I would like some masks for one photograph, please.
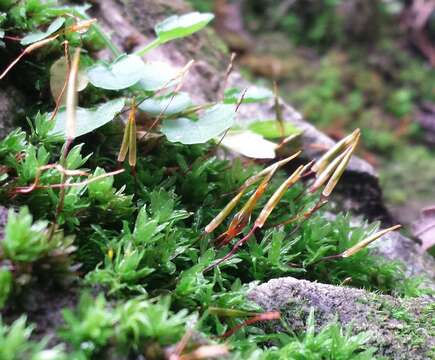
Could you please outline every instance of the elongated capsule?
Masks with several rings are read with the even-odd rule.
[[[77,84],[78,70],[80,59],[80,55],[81,49],[77,48],[75,51],[71,66],[70,74],[69,75],[66,96],[66,136],[68,140],[74,139],[76,135],[76,119],[77,97]]]
[[[325,197],[329,197],[339,180],[343,174],[352,156],[357,144],[359,137],[357,137],[357,139],[353,145],[352,147],[351,147],[344,153],[345,155],[326,185],[323,191],[322,190],[322,195]]]
[[[258,228],[262,228],[273,210],[278,203],[281,199],[289,187],[293,186],[296,182],[300,180],[302,172],[303,172],[305,167],[301,165],[284,181],[271,197],[266,204],[258,217],[255,222],[254,227]]]
[[[321,173],[336,156],[336,155],[342,151],[348,146],[354,142],[357,137],[360,133],[360,129],[358,127],[354,132],[349,135],[341,140],[337,143],[320,158],[314,165],[312,170],[317,173]]]
[[[347,151],[346,151],[333,160],[321,173],[317,173],[317,178],[308,190],[312,193],[316,191],[327,182],[334,172],[334,171],[339,165],[343,159],[346,155]]]
[[[92,19],[86,20],[81,21],[69,27],[66,32],[74,32],[81,33],[81,34],[87,31],[90,27],[92,25],[96,22],[97,22],[97,19],[93,18]]]
[[[224,317],[237,317],[254,316],[258,314],[258,313],[247,311],[235,309],[226,308],[212,307],[208,307],[208,312],[213,315],[216,315]]]
[[[272,169],[263,180],[260,184],[256,190],[249,199],[244,206],[241,211],[241,213],[245,213],[249,214],[252,213],[253,209],[258,201],[264,193],[268,186],[271,179],[277,170],[279,165],[275,165]]]
[[[234,197],[232,199],[216,217],[205,227],[205,231],[206,233],[210,233],[216,229],[228,216],[234,208],[239,202],[241,198],[244,194],[248,188],[244,188]]]
[[[402,225],[396,225],[389,228],[379,231],[365,239],[343,252],[341,255],[342,258],[346,258],[351,256],[357,253],[361,250],[368,246],[368,245],[381,237],[386,234],[392,231],[399,229]]]
[[[136,165],[137,149],[136,128],[135,112],[136,110],[135,106],[133,106],[129,120],[131,123],[129,131],[129,164],[131,167],[135,167]]]
[[[125,159],[129,148],[130,138],[130,132],[131,122],[127,120],[127,123],[125,127],[121,146],[118,156],[117,161],[122,163]]]
[[[301,154],[302,151],[299,151],[294,154],[269,166],[264,169],[257,174],[254,175],[245,181],[241,188],[244,188],[249,187],[257,182],[264,176],[274,169],[277,165],[277,169],[283,166]]]
[[[229,226],[225,236],[220,242],[220,246],[224,245],[231,241],[235,237],[242,232],[243,228],[249,223],[251,216],[253,210],[258,201],[264,193],[270,181],[277,169],[276,165],[263,180],[257,188],[240,211],[234,216]]]

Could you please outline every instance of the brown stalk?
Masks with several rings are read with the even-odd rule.
[[[35,177],[33,184],[27,187],[19,187],[15,189],[15,192],[18,193],[24,194],[29,193],[38,188],[40,177],[43,171],[54,168],[62,174],[66,176],[88,176],[89,174],[85,172],[78,170],[68,170],[59,164],[50,164],[39,167],[36,172]]]
[[[54,120],[59,110],[61,103],[61,101],[65,92],[67,87],[70,70],[70,65],[71,67],[70,61],[68,47],[68,41],[64,40],[64,55],[67,63],[67,67],[65,77],[64,83],[60,93],[57,98],[56,101],[56,105],[54,110],[49,120],[50,121]]]
[[[237,55],[234,52],[231,54],[230,61],[226,70],[223,81],[222,92],[222,93],[221,97],[223,101],[225,95],[225,91],[229,77],[233,69],[234,63],[234,61]]]
[[[276,311],[269,311],[271,312],[266,312],[252,317],[252,318],[248,319],[232,328],[222,335],[223,339],[229,337],[242,328],[249,325],[262,321],[267,321],[278,320],[282,317],[281,316],[280,312]]]
[[[66,100],[66,139],[61,156],[60,161],[62,167],[66,168],[67,164],[67,158],[70,147],[75,137],[77,97],[77,82],[78,70],[80,59],[81,48],[79,47],[75,50],[69,74],[67,87]],[[59,200],[56,210],[55,216],[52,225],[50,229],[49,238],[51,240],[57,227],[57,221],[63,209],[66,190],[65,184],[67,179],[66,175],[62,173],[61,180],[62,187],[60,187]]]
[[[29,54],[35,50],[42,47],[56,39],[59,35],[60,34],[53,36],[52,36],[34,43],[26,47],[18,57],[8,65],[8,66],[3,72],[0,76],[0,80],[2,80],[13,67],[26,55]]]
[[[279,98],[279,90],[278,86],[277,81],[273,81],[274,97],[274,106],[275,110],[276,120],[280,129],[281,137],[281,139],[284,139],[285,135],[285,130],[282,112],[282,110]]]

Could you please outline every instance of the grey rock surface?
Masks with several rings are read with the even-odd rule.
[[[15,128],[15,120],[19,114],[23,114],[23,95],[13,86],[2,81],[2,85],[0,89],[0,139],[3,139],[9,132]]]
[[[3,240],[4,236],[4,228],[7,222],[8,210],[8,209],[2,206],[0,206],[0,241]]]
[[[378,355],[397,360],[404,359],[426,360],[433,358],[435,345],[435,325],[433,321],[435,314],[434,299],[430,297],[411,299],[399,299],[389,296],[377,294],[358,289],[328,285],[300,280],[290,277],[270,280],[250,292],[249,297],[266,311],[279,310],[283,318],[290,328],[296,331],[305,330],[306,320],[311,309],[315,312],[316,325],[321,328],[327,324],[336,320],[343,326],[350,326],[353,333],[369,330],[372,334],[370,344],[378,349]],[[266,330],[274,332],[284,330],[279,323],[264,323]]]
[[[392,260],[397,260],[402,261],[405,265],[405,271],[410,276],[425,276],[432,280],[432,284],[427,284],[435,289],[435,265],[434,258],[427,253],[421,253],[419,244],[413,240],[402,235],[398,232],[393,232],[386,235],[376,242],[375,251],[386,258]]]

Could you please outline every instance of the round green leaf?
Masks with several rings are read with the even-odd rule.
[[[64,87],[66,78],[68,75],[68,64],[65,57],[63,56],[55,61],[52,65],[50,69],[50,88],[54,101],[55,99],[56,102]],[[89,80],[86,74],[83,70],[79,70],[77,80],[77,90],[78,92],[82,91],[88,86]],[[61,103],[65,102],[64,100],[66,96],[66,90],[61,98]]]
[[[144,64],[144,69],[141,74],[141,78],[140,85],[144,90],[149,91],[155,91],[172,86],[176,85],[180,80],[179,78],[175,79],[179,72],[179,69],[176,68],[165,62],[157,61],[153,61]]]
[[[54,33],[61,28],[65,21],[65,18],[61,17],[58,18],[52,22],[45,32],[39,32],[31,33],[26,36],[22,39],[20,43],[23,45],[28,45],[44,39],[48,37]]]
[[[243,103],[255,103],[264,101],[268,100],[273,97],[273,92],[266,88],[255,86],[253,86],[248,88],[243,98]],[[242,94],[241,90],[237,88],[231,88],[227,90],[226,89],[225,94],[224,103],[229,104],[234,104],[238,102]]]
[[[172,142],[180,142],[184,144],[193,144],[204,143],[214,138],[232,126],[235,120],[235,110],[233,106],[229,105],[223,105],[219,104],[212,107],[199,116],[199,119],[195,121],[187,118],[180,118],[173,120],[164,120],[161,127],[161,132]]]
[[[188,36],[193,33],[198,31],[205,27],[214,17],[214,15],[210,13],[205,13],[193,12],[181,16],[175,15],[168,18],[156,25],[155,30],[158,37],[160,43],[164,43],[171,40],[179,38]]]
[[[124,55],[119,56],[112,64],[99,63],[91,67],[87,70],[87,74],[91,83],[96,87],[111,90],[119,90],[127,88],[137,83],[142,77],[145,68],[145,64],[139,56],[133,55]]]
[[[76,137],[86,134],[104,125],[109,122],[123,109],[125,102],[125,98],[121,98],[112,100],[98,106],[96,108],[88,109],[78,107],[76,117]],[[51,132],[52,134],[59,133],[66,136],[66,123],[67,119],[65,110],[63,107],[58,113],[55,118],[55,125]]]
[[[281,134],[281,129],[279,123],[275,120],[268,120],[266,121],[259,121],[251,123],[248,128],[255,133],[259,134],[265,137],[270,139],[279,138],[282,136],[286,137],[292,135],[296,135],[302,132],[292,124],[288,122],[283,122],[284,128],[284,134]]]
[[[179,113],[183,111],[192,105],[192,101],[188,93],[181,92],[172,97],[172,95],[167,96],[163,97],[151,98],[144,101],[139,105],[139,109],[149,114],[154,115],[158,115],[162,113],[164,115],[173,115]]]
[[[278,145],[270,141],[265,139],[261,136],[248,130],[241,131],[231,131],[226,135],[222,141],[221,145],[227,148],[232,151],[242,155],[250,158],[261,159],[272,159],[276,157],[275,151]]]

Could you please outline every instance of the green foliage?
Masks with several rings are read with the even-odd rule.
[[[233,106],[227,105],[216,105],[206,110],[198,119],[197,121],[186,118],[180,118],[173,120],[167,120],[163,121],[161,129],[162,133],[165,134],[169,141],[174,142],[180,142],[184,144],[193,144],[204,143],[216,137],[232,126],[235,120],[235,110]]]
[[[401,117],[407,115],[412,111],[413,105],[413,95],[411,91],[406,89],[400,89],[390,94],[387,103],[387,110],[396,116]]]
[[[26,262],[32,262],[37,260],[44,256],[53,249],[53,242],[50,242],[47,231],[48,222],[39,220],[33,223],[32,215],[29,212],[28,208],[24,207],[20,209],[19,213],[16,213],[12,210],[9,211],[8,217],[8,221],[5,228],[5,237],[1,244],[2,252],[4,257],[13,261]]]
[[[381,174],[380,180],[385,190],[385,195],[390,202],[394,204],[404,204],[412,198],[422,201],[431,196],[431,190],[426,186],[435,182],[435,168],[432,153],[422,146],[415,147],[398,151],[393,155],[393,159],[387,163],[383,164],[385,169]],[[418,173],[418,179],[415,177]]]
[[[6,302],[12,290],[13,278],[11,273],[8,269],[4,268],[0,268],[0,309],[2,309]]]
[[[169,298],[149,300],[144,297],[137,297],[116,305],[108,303],[102,294],[94,298],[85,292],[81,297],[76,311],[66,310],[63,313],[65,324],[60,333],[61,337],[72,346],[78,354],[83,354],[88,358],[102,353],[104,349],[114,345],[120,350],[127,351],[134,349],[138,350],[145,344],[153,341],[163,345],[173,344],[179,339],[185,331],[186,322],[191,321],[191,317],[187,317],[187,311],[183,310],[175,314],[171,312]]]
[[[75,135],[76,137],[87,134],[111,121],[123,108],[125,104],[125,98],[119,98],[99,105],[94,109],[77,108],[76,122],[75,127]],[[63,134],[66,138],[67,134],[66,119],[67,117],[65,109],[61,109],[56,116],[55,121],[56,122],[54,127],[51,131],[52,134]]]
[[[172,16],[157,24],[155,28],[156,33],[160,44],[179,38],[185,37],[190,35],[198,31],[207,25],[214,17],[214,15],[209,13],[202,14],[197,12],[191,13],[179,16]]]
[[[26,317],[22,316],[9,326],[3,323],[2,319],[0,317],[0,358],[6,360],[19,360],[23,359],[40,360],[52,359],[53,360],[65,360],[66,356],[61,345],[50,349],[45,349],[47,341],[47,339],[42,340],[39,342],[32,341],[30,338],[33,331],[34,327],[30,325],[26,325]]]
[[[192,101],[188,93],[180,92],[175,94],[166,96],[150,98],[145,100],[139,105],[139,109],[144,112],[152,115],[157,116],[160,114],[167,115],[174,115],[182,112],[192,106]]]
[[[255,86],[251,86],[245,91],[243,96],[242,103],[255,103],[265,101],[273,98],[273,92],[266,88]],[[243,92],[238,88],[230,88],[225,90],[224,99],[224,103],[229,104],[237,104],[241,99]]]
[[[150,193],[151,201],[150,212],[153,217],[150,218],[145,206],[139,211],[133,232],[125,227],[123,236],[103,246],[106,254],[103,268],[97,267],[95,271],[88,274],[87,281],[93,284],[100,284],[109,287],[111,293],[127,289],[131,291],[144,292],[143,280],[155,271],[159,271],[159,277],[163,273],[173,273],[175,269],[172,259],[187,250],[184,246],[176,244],[176,237],[180,234],[174,227],[175,223],[189,216],[187,212],[173,209],[175,203],[169,194],[163,191]],[[160,245],[163,240],[166,244],[165,248]]]
[[[116,314],[119,320],[117,335],[120,342],[127,345],[133,344],[138,347],[145,341],[155,341],[163,345],[167,345],[175,343],[183,335],[187,323],[194,318],[187,316],[187,310],[182,310],[174,315],[171,311],[169,298],[152,300],[148,300],[142,297],[138,297],[124,303],[117,307]]]
[[[314,312],[311,310],[307,323],[307,331],[298,339],[292,339],[269,359],[277,359],[320,360],[324,359],[337,360],[369,360],[378,358],[374,356],[375,348],[368,348],[366,344],[370,338],[370,334],[365,332],[355,335],[351,335],[350,329],[343,330],[340,326],[335,323],[330,324],[326,326],[317,333],[315,323]]]
[[[140,80],[145,69],[145,65],[139,56],[133,55],[124,55],[119,56],[112,64],[100,63],[95,65],[87,69],[87,75],[93,86],[109,90],[119,90],[127,88],[134,85]]]
[[[22,38],[20,43],[23,45],[29,45],[36,42],[40,41],[48,37],[53,34],[61,28],[65,21],[65,18],[59,17],[50,24],[46,31],[33,33],[26,35],[23,39]]]
[[[8,156],[23,151],[26,145],[26,133],[20,129],[16,129],[16,130],[7,135],[5,138],[0,141],[0,155],[4,161],[8,161]]]
[[[80,299],[76,313],[68,309],[63,311],[63,315],[65,323],[64,329],[59,333],[63,338],[73,346],[75,350],[81,350],[88,355],[95,353],[107,344],[109,340],[114,334],[114,325],[116,318],[102,294],[94,299],[88,294],[84,294]]]
[[[180,16],[176,15],[170,17],[159,23],[155,26],[155,30],[157,37],[155,40],[142,49],[135,53],[139,55],[143,55],[148,51],[169,41],[188,36],[204,28],[214,17],[214,15],[209,13],[203,13],[194,12],[186,14]]]
[[[288,122],[284,123],[282,129],[279,123],[275,120],[268,120],[264,121],[253,122],[249,126],[249,130],[250,130],[263,136],[266,138],[273,139],[280,138],[284,136],[286,137],[292,135],[297,135],[301,133],[295,126]]]

